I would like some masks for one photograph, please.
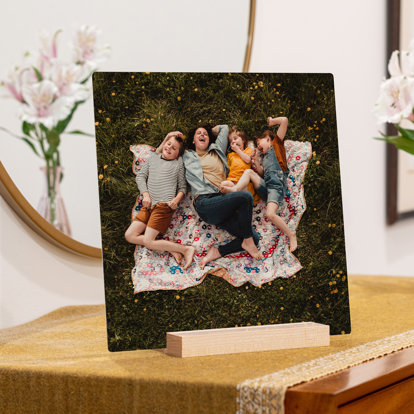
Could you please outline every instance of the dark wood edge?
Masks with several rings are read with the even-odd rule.
[[[398,172],[398,151],[395,146],[387,143],[386,148],[386,208],[387,224],[392,225],[399,219],[398,214],[397,204]],[[401,4],[400,0],[387,0],[387,44],[386,67],[386,73],[388,72],[387,65],[389,57],[394,50],[398,50],[400,47],[400,14]],[[397,132],[395,127],[391,124],[387,124],[386,129],[386,135],[396,135]]]
[[[414,347],[401,350],[380,358],[375,359],[328,376],[289,388],[286,393],[285,402],[285,414],[313,413],[324,412],[328,413],[333,411],[334,407],[338,407],[369,394],[414,376]],[[309,411],[309,407],[314,407],[314,411]]]
[[[400,220],[414,217],[414,211],[399,213],[397,204],[398,196],[398,151],[395,146],[387,143],[386,150],[386,210],[387,224],[391,225]],[[387,0],[387,49],[386,64],[393,51],[400,49],[400,29],[401,7],[401,0]],[[386,129],[386,135],[397,135],[397,129],[391,124],[387,124]]]
[[[398,217],[400,218],[398,219],[404,219],[413,218],[414,216],[414,211],[408,211],[410,212],[399,213]]]

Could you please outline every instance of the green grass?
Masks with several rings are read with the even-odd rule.
[[[94,96],[106,297],[107,310],[108,344],[111,351],[165,346],[165,332],[169,331],[305,321],[316,321],[330,325],[332,334],[349,333],[350,329],[346,265],[333,78],[328,74],[282,74],[108,73],[95,73],[94,78]],[[289,117],[288,139],[311,142],[314,153],[307,170],[305,180],[305,195],[307,207],[297,230],[299,249],[295,254],[303,266],[302,270],[289,279],[278,279],[259,288],[246,284],[237,288],[215,276],[208,276],[201,285],[181,291],[157,291],[134,294],[131,279],[134,247],[125,242],[123,235],[130,222],[131,210],[138,193],[131,168],[132,156],[129,145],[144,143],[157,146],[169,131],[179,130],[186,134],[189,129],[201,123],[237,125],[253,138],[266,128],[266,117],[281,115]]]

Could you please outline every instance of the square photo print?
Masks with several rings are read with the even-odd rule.
[[[350,319],[333,76],[328,74],[215,73],[158,73],[96,72],[93,81],[108,340],[109,351],[165,347],[166,332],[313,321],[329,325],[331,334],[350,333]]]

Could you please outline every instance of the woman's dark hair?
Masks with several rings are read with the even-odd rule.
[[[186,149],[195,150],[195,145],[193,142],[194,137],[195,133],[199,128],[203,128],[207,131],[209,138],[209,146],[216,141],[216,137],[212,132],[212,126],[209,124],[203,124],[193,128],[188,132],[186,142]]]

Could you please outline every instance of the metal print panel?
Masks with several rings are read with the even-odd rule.
[[[108,348],[112,351],[165,347],[165,332],[310,321],[331,325],[331,334],[350,333],[350,321],[333,78],[331,74],[207,73],[133,73],[97,72],[93,79],[108,338]]]

